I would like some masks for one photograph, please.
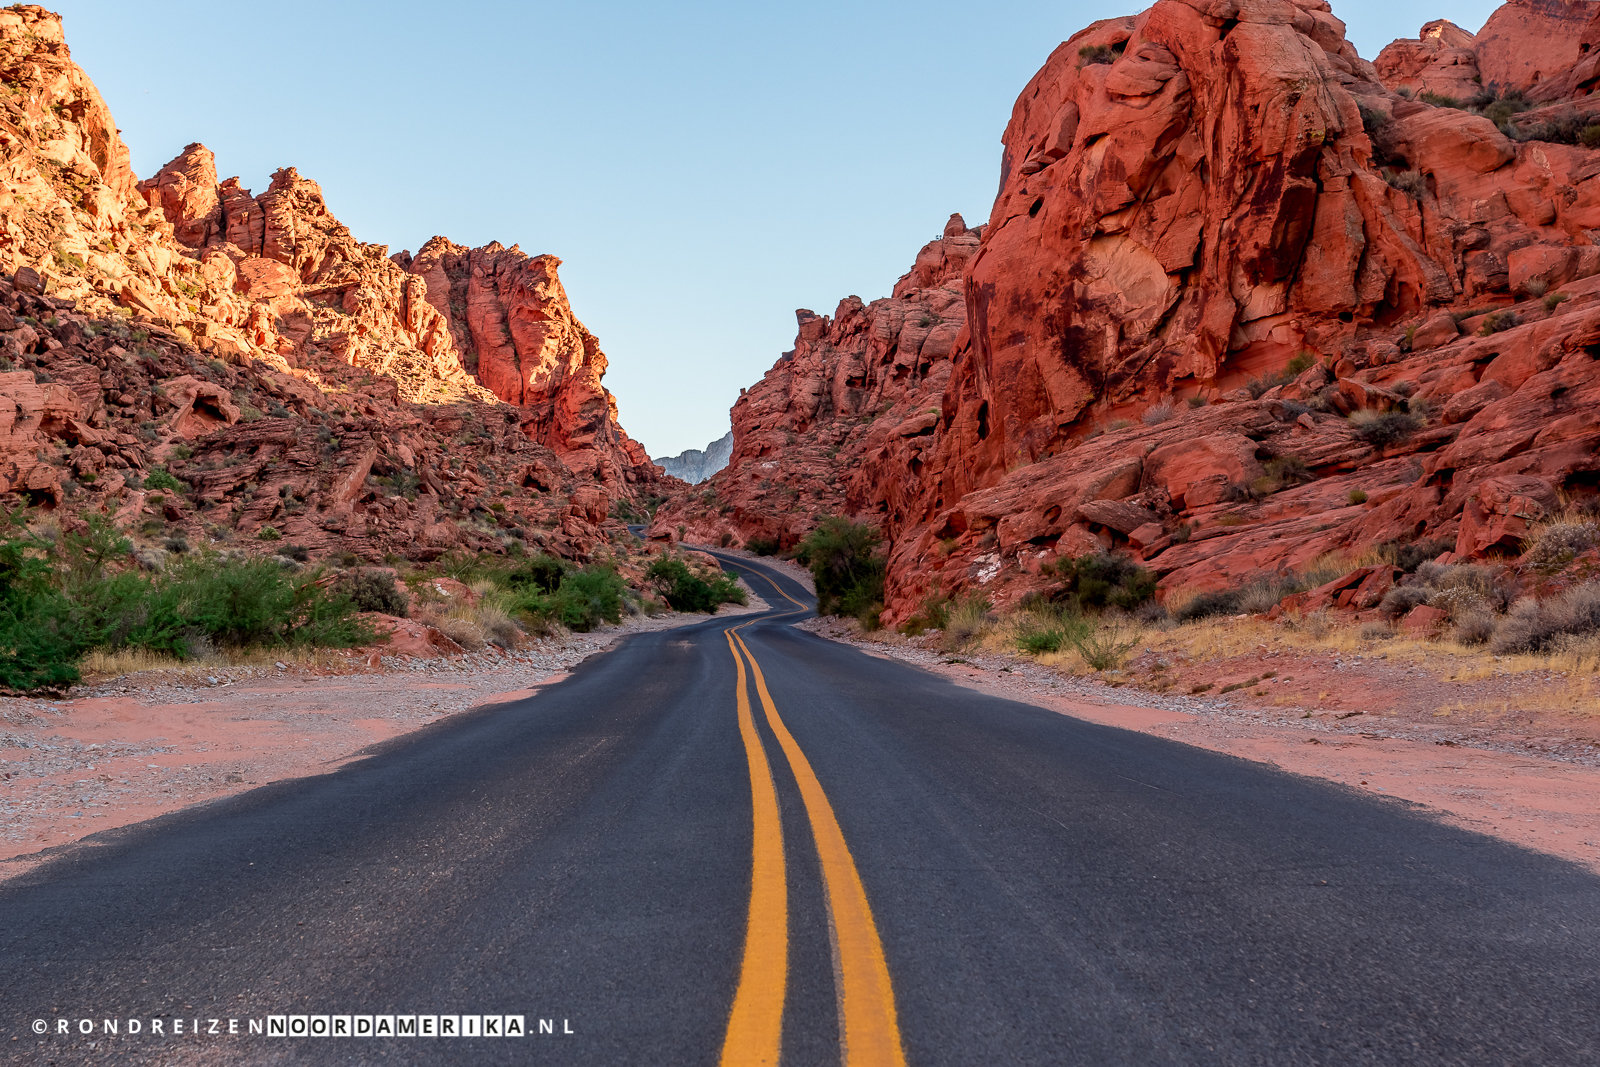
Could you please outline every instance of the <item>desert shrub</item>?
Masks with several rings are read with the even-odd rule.
[[[1507,615],[1498,622],[1490,642],[1490,650],[1497,655],[1516,653],[1545,653],[1554,651],[1557,639],[1567,635],[1583,635],[1600,631],[1600,582],[1593,582],[1572,588],[1558,597],[1542,601],[1529,598],[1516,602]]]
[[[1158,425],[1170,420],[1175,413],[1176,409],[1172,400],[1167,398],[1145,409],[1141,416],[1141,421],[1148,426]]]
[[[1584,131],[1594,124],[1579,114],[1575,108],[1568,107],[1560,110],[1543,120],[1509,124],[1509,135],[1519,141],[1539,141],[1549,143],[1573,145],[1579,144]]]
[[[876,528],[839,517],[822,517],[818,526],[797,546],[796,557],[808,565],[812,573],[817,593],[819,614],[839,614],[860,616],[873,605],[882,603],[885,577],[885,561],[880,551],[881,537]]]
[[[1351,489],[1347,496],[1348,503],[1352,505],[1358,505],[1366,503],[1369,498],[1368,494],[1363,490],[1359,489]]]
[[[1197,409],[1206,406],[1206,397],[1197,395],[1186,398],[1186,404],[1193,409]]]
[[[1363,625],[1358,632],[1359,637],[1363,640],[1378,641],[1390,639],[1395,635],[1391,624],[1379,622],[1371,622]]]
[[[623,596],[627,586],[611,566],[596,564],[584,568],[569,570],[563,577],[557,590],[549,599],[548,614],[572,631],[583,632],[591,631],[603,622],[618,623],[623,611]]]
[[[1416,98],[1422,102],[1438,107],[1457,109],[1462,109],[1465,105],[1458,99],[1445,94],[1438,93],[1428,90],[1418,93]]]
[[[1017,649],[1033,655],[1059,652],[1077,640],[1088,636],[1094,626],[1076,613],[1063,611],[1051,605],[1041,604],[1018,615],[1015,620]]]
[[[265,541],[276,541],[281,539],[282,535],[277,529],[269,525],[262,527],[258,532],[258,539]]]
[[[1111,64],[1122,54],[1125,48],[1125,41],[1110,45],[1084,45],[1079,48],[1080,65]]]
[[[1401,541],[1385,542],[1377,545],[1374,551],[1375,555],[1392,563],[1409,575],[1454,546],[1454,541],[1447,539],[1425,539],[1406,542]]]
[[[924,599],[917,612],[907,619],[900,627],[900,632],[913,636],[919,635],[930,629],[943,630],[948,627],[953,599],[947,595],[940,593],[937,589]]]
[[[1184,623],[1215,616],[1241,614],[1241,593],[1237,590],[1215,590],[1198,594],[1173,613],[1173,618],[1180,623]]]
[[[1363,409],[1352,413],[1348,418],[1348,422],[1356,437],[1377,447],[1383,447],[1406,440],[1423,427],[1423,419],[1414,412],[1395,410],[1381,412],[1370,409]]]
[[[713,614],[721,603],[745,603],[747,599],[736,579],[725,573],[708,582],[692,572],[682,559],[665,557],[654,562],[647,570],[646,577],[656,583],[666,601],[675,611]]]
[[[1468,646],[1476,646],[1488,643],[1495,631],[1497,619],[1493,613],[1487,610],[1480,609],[1467,612],[1456,622],[1453,635],[1458,643]]]
[[[1589,520],[1585,521],[1557,521],[1544,526],[1526,546],[1521,561],[1528,565],[1545,569],[1558,568],[1585,551],[1600,544],[1600,522]]]
[[[164,466],[157,465],[152,467],[150,471],[143,477],[143,487],[148,490],[167,490],[181,493],[186,492],[189,488],[188,484],[181,481],[167,471]]]
[[[1578,141],[1583,147],[1592,149],[1600,146],[1600,124],[1590,124],[1583,127],[1578,136]]]
[[[1515,312],[1507,310],[1492,313],[1486,316],[1478,331],[1478,336],[1486,337],[1515,327],[1520,325],[1520,318]]]
[[[394,576],[387,571],[363,570],[342,576],[337,584],[339,590],[353,602],[360,611],[374,612],[405,618],[409,609],[409,597],[396,583]]]
[[[1526,281],[1523,286],[1524,291],[1535,298],[1542,298],[1546,293],[1548,289],[1548,283],[1542,279],[1534,278]]]
[[[996,620],[990,613],[992,604],[984,597],[974,594],[953,602],[949,610],[944,642],[947,648],[958,648],[981,637],[993,627]]]
[[[1504,132],[1508,129],[1509,120],[1514,116],[1528,110],[1531,106],[1520,94],[1512,93],[1495,100],[1483,108],[1481,113]]]
[[[1363,124],[1364,131],[1370,135],[1376,132],[1391,121],[1390,114],[1375,108],[1371,108],[1363,104],[1358,104],[1359,109]]]
[[[1570,300],[1571,298],[1569,294],[1562,292],[1546,294],[1541,302],[1546,310],[1552,312],[1562,303]]]
[[[1476,610],[1498,611],[1503,609],[1507,601],[1506,591],[1498,585],[1499,572],[1488,566],[1472,564],[1443,565],[1430,562],[1418,566],[1417,577],[1428,592],[1427,604],[1448,611],[1453,619]]]
[[[515,569],[505,575],[504,584],[510,589],[517,592],[554,593],[561,585],[570,568],[565,561],[545,553],[539,553],[529,558]]]
[[[1385,615],[1392,619],[1405,615],[1416,607],[1427,603],[1429,598],[1429,590],[1419,585],[1411,586],[1395,586],[1386,592],[1379,604],[1379,610]]]
[[[1096,671],[1120,669],[1134,646],[1138,643],[1140,635],[1136,632],[1129,634],[1114,624],[1094,626],[1086,634],[1070,636],[1070,642],[1088,667]]]
[[[770,538],[752,537],[745,542],[744,548],[758,556],[773,556],[779,551],[779,542],[777,538]]]
[[[1080,610],[1098,610],[1110,607],[1131,610],[1154,597],[1157,581],[1154,574],[1127,556],[1102,552],[1076,557],[1062,557],[1050,568],[1065,584],[1060,597]]]
[[[1315,480],[1315,476],[1300,457],[1292,455],[1284,455],[1270,458],[1264,466],[1265,474],[1253,480],[1249,486],[1253,495],[1258,497],[1270,495],[1283,489]]]
[[[1384,176],[1387,184],[1413,198],[1419,200],[1423,198],[1427,190],[1425,175],[1420,170],[1412,168],[1402,171],[1384,170]]]

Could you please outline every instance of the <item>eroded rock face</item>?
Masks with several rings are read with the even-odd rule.
[[[552,256],[530,259],[515,250],[447,248],[492,282],[458,311],[450,299],[455,277],[357,239],[331,214],[318,184],[284,167],[259,196],[219,174],[211,151],[195,143],[151,178],[138,183],[106,104],[66,49],[59,16],[26,4],[0,11],[0,76],[6,87],[0,161],[0,358],[0,494],[70,514],[86,507],[150,532],[258,535],[266,526],[309,549],[426,556],[460,547],[505,549],[513,540],[578,558],[622,530],[611,508],[654,486],[660,473],[619,427],[614,400],[601,384],[606,357],[569,308]],[[166,461],[194,492],[151,494],[135,487],[152,465]],[[468,363],[503,322],[512,336],[476,376]]]
[[[952,370],[952,354],[967,322],[960,275],[978,249],[982,229],[969,229],[960,215],[952,215],[940,236],[919,251],[912,269],[899,280],[890,297],[867,304],[854,295],[842,300],[831,317],[803,309],[797,311],[798,333],[795,344],[756,385],[744,391],[732,409],[733,445],[728,465],[709,480],[657,510],[652,536],[680,536],[700,542],[767,540],[787,548],[814,525],[817,515],[869,512],[902,522],[920,492],[925,454],[941,424],[940,401]]]
[[[1140,15],[1098,22],[1059,47],[1021,94],[1005,134],[1000,193],[976,249],[961,266],[962,325],[932,381],[914,395],[873,441],[832,414],[846,408],[834,382],[872,382],[884,362],[832,341],[851,308],[826,321],[802,317],[798,347],[735,407],[735,457],[708,494],[682,496],[662,510],[657,535],[799,538],[824,509],[878,522],[891,542],[887,621],[907,618],[930,591],[979,590],[1001,605],[1047,585],[1041,564],[1102,547],[1132,552],[1160,574],[1162,593],[1222,588],[1387,542],[1425,539],[1464,557],[1516,553],[1520,534],[1560,496],[1583,499],[1600,491],[1600,426],[1588,409],[1600,396],[1600,252],[1591,233],[1600,222],[1600,154],[1532,137],[1552,114],[1588,107],[1590,7],[1535,0],[1504,6],[1477,36],[1441,21],[1385,51],[1377,67],[1359,58],[1322,0],[1161,0]],[[1416,99],[1421,91],[1468,97],[1488,85],[1548,103],[1501,129],[1489,117]],[[808,452],[811,411],[828,411],[833,470]],[[1369,574],[1328,602],[1370,600]]]

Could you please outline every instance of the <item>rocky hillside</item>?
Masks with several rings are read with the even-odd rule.
[[[666,474],[692,484],[697,484],[706,480],[726,466],[731,455],[733,440],[732,430],[703,449],[690,449],[674,457],[658,457],[653,461],[664,470]]]
[[[735,449],[729,469],[657,513],[657,536],[792,542],[821,510],[852,514],[881,524],[891,543],[887,622],[907,618],[930,591],[980,590],[1001,605],[1047,584],[1040,565],[1102,547],[1129,551],[1162,576],[1162,594],[1222,587],[1387,543],[1420,542],[1463,559],[1516,553],[1527,522],[1600,490],[1600,260],[1599,101],[1592,103],[1593,5],[1524,0],[1504,5],[1476,37],[1440,22],[1384,51],[1382,68],[1360,58],[1323,0],[1162,0],[1137,16],[1099,21],[1060,46],[1021,94],[1003,138],[1000,191],[986,227],[962,232],[947,275],[898,285],[894,301],[846,301],[832,321],[801,312],[801,341],[734,408]],[[908,332],[898,305],[914,292],[936,294],[928,322],[940,342]]]
[[[435,237],[415,256],[360,242],[332,215],[317,184],[283,168],[260,196],[219,175],[211,153],[197,143],[144,182],[137,180],[110,112],[86,74],[70,59],[59,16],[26,4],[0,11],[0,349],[0,492],[67,516],[100,513],[166,540],[282,535],[309,549],[429,556],[457,546],[491,548],[519,541],[582,557],[621,527],[611,518],[661,475],[620,427],[614,399],[600,383],[607,364],[596,340],[573,315],[551,256],[528,257],[513,246],[467,249]],[[149,491],[172,475],[180,487]]]

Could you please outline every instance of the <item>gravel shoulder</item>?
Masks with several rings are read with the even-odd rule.
[[[800,628],[941,674],[957,684],[1096,722],[1155,735],[1424,806],[1451,823],[1600,870],[1600,748],[1594,740],[1596,711],[1521,715],[1504,710],[1495,721],[1454,722],[1433,710],[1460,693],[1442,692],[1436,675],[1406,665],[1331,652],[1260,652],[1237,663],[1226,660],[1192,668],[1186,677],[1244,682],[1246,669],[1258,682],[1235,689],[1233,699],[1141,690],[1123,681],[1074,674],[1023,655],[940,651],[937,636],[910,638],[891,633],[863,634],[854,621],[827,617],[797,623]],[[1169,669],[1154,648],[1135,657],[1122,677],[1136,681]],[[1510,683],[1492,678],[1460,685],[1492,696]],[[1260,677],[1264,669],[1289,678],[1278,686]],[[1551,679],[1552,691],[1561,691],[1562,682]]]
[[[467,710],[536,695],[583,661],[630,635],[704,622],[707,615],[670,613],[653,617],[635,616],[600,631],[545,638],[517,651],[490,650],[465,655],[420,659],[364,650],[322,654],[316,662],[148,672],[76,687],[65,700],[0,697],[0,880],[15,876],[92,834],[234,795],[267,783],[333,771],[374,745]],[[751,592],[748,606],[723,605],[716,618],[767,611],[766,603]]]

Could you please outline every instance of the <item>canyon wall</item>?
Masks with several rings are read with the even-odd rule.
[[[1589,5],[1530,0],[1504,5],[1477,36],[1443,22],[1385,50],[1378,66],[1361,59],[1322,0],[1161,0],[1140,15],[1099,21],[1060,46],[1020,95],[1003,138],[1000,189],[988,223],[940,291],[960,294],[940,323],[961,323],[924,379],[882,384],[904,344],[841,345],[832,339],[851,312],[801,328],[801,341],[734,409],[734,462],[707,486],[658,512],[657,536],[795,541],[824,510],[877,522],[891,541],[887,620],[906,618],[931,591],[979,590],[1000,604],[1049,585],[1042,563],[1107,547],[1135,554],[1162,577],[1161,594],[1220,587],[1388,542],[1431,541],[1460,559],[1515,552],[1528,521],[1597,489],[1600,382],[1600,153],[1600,101],[1590,104]],[[807,451],[813,395],[829,419],[826,463]]]
[[[194,143],[149,179],[137,181],[109,109],[66,46],[59,15],[24,4],[0,12],[0,271],[6,276],[0,318],[0,417],[11,436],[0,461],[0,490],[66,513],[89,510],[146,525],[256,533],[264,526],[313,547],[428,556],[458,546],[505,548],[513,539],[581,557],[621,528],[610,516],[661,475],[618,424],[615,400],[600,382],[607,363],[597,341],[574,316],[555,271],[560,261],[498,246],[470,250],[435,237],[415,257],[358,241],[331,213],[319,185],[284,167],[258,196],[232,178],[220,180],[212,152]],[[137,484],[159,462],[195,487],[196,512],[169,493],[154,511]]]

